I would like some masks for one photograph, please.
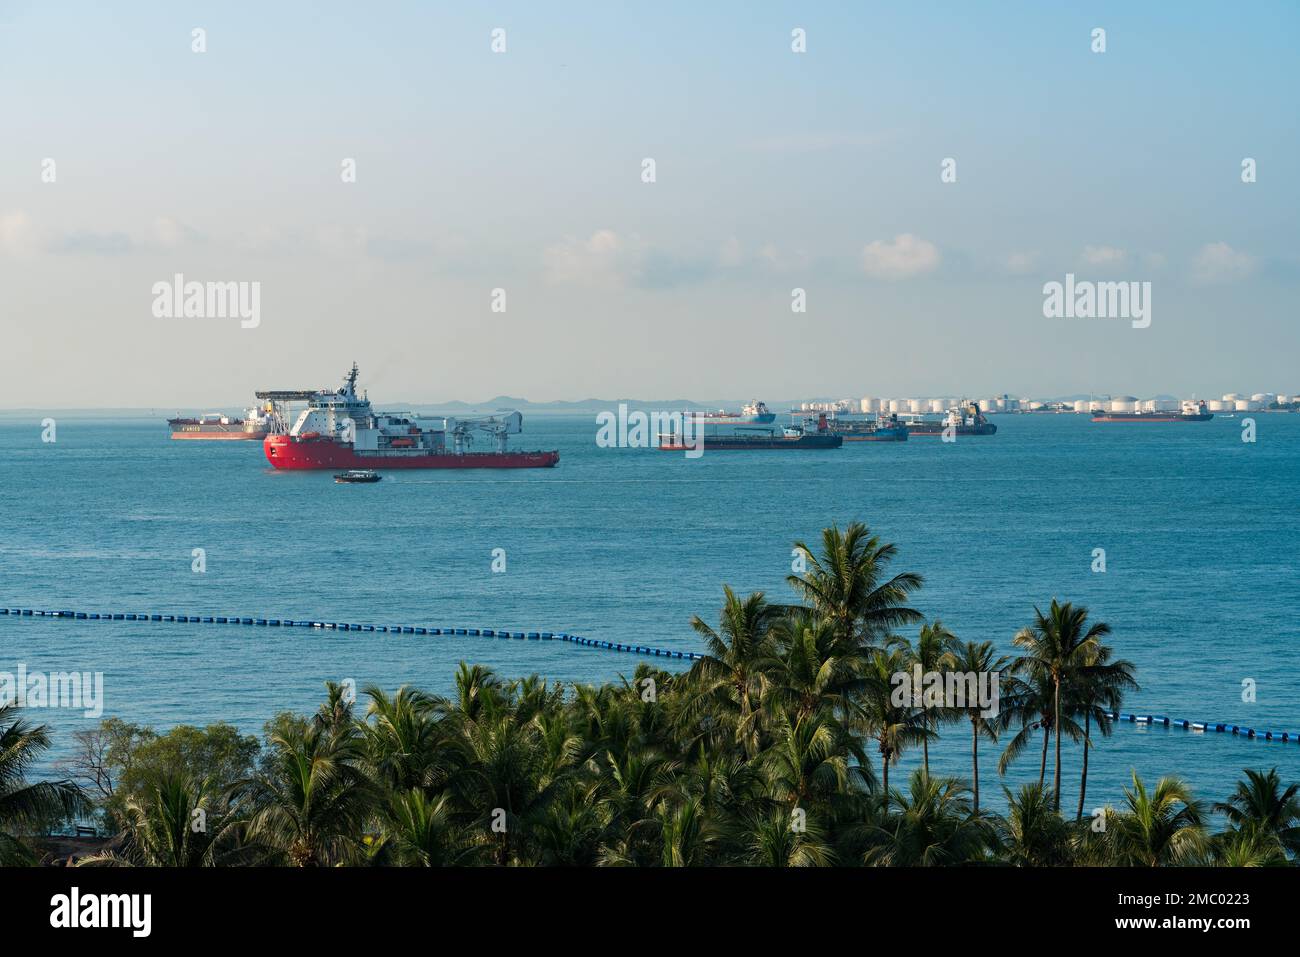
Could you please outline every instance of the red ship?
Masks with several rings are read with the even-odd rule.
[[[282,418],[278,420],[276,429],[264,439],[264,452],[271,465],[278,469],[417,469],[462,468],[533,468],[554,466],[560,460],[558,451],[507,451],[506,436],[522,432],[522,416],[517,410],[501,416],[435,419],[425,423],[409,413],[373,413],[368,397],[356,394],[357,367],[354,362],[342,388],[333,392],[259,392],[257,397],[279,402],[305,398],[309,404],[290,428],[284,431]],[[487,433],[495,443],[495,450],[481,452],[469,451],[476,431]]]

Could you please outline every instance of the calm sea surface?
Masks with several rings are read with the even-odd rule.
[[[1073,599],[1113,626],[1116,652],[1136,663],[1142,688],[1126,709],[1300,732],[1300,508],[1300,415],[1257,414],[1258,441],[1243,444],[1241,417],[1200,424],[1102,425],[1077,416],[1000,416],[998,435],[944,444],[932,438],[822,452],[716,452],[691,461],[678,454],[596,448],[594,417],[527,415],[520,448],[560,448],[562,462],[553,470],[391,473],[375,486],[336,486],[328,473],[277,473],[266,466],[259,443],[170,442],[162,419],[59,416],[56,444],[41,443],[40,415],[0,415],[0,605],[29,607],[328,619],[376,623],[568,631],[604,639],[698,650],[689,618],[715,619],[723,582],[785,601],[793,540],[814,541],[823,525],[861,520],[901,549],[898,569],[919,571],[927,581],[916,605],[965,639],[994,640],[1005,651],[1036,603]],[[507,677],[538,673],[560,681],[603,682],[632,672],[638,658],[558,643],[170,624],[71,622],[0,617],[0,671],[103,671],[107,714],[158,726],[228,720],[253,733],[279,709],[313,710],[328,678],[449,692],[458,661],[483,662]],[[1242,768],[1278,765],[1290,781],[1300,778],[1300,745],[1124,726],[1100,746],[1089,778],[1089,806],[1118,799],[1134,768],[1146,778],[1177,772],[1209,799],[1222,799]],[[967,729],[954,724],[931,755],[942,770],[969,774]],[[78,712],[51,710],[28,715],[54,727],[56,757],[65,754],[71,732],[95,723]],[[984,794],[994,797],[996,747],[981,743]],[[1037,774],[1036,751],[1008,774],[1009,785]],[[194,548],[206,550],[206,573],[190,570]],[[1106,549],[1107,572],[1090,570],[1095,548]],[[506,549],[506,572],[490,570],[496,548]],[[1254,679],[1257,701],[1243,702],[1244,679]],[[1064,765],[1077,795],[1077,757]]]

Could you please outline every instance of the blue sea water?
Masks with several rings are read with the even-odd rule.
[[[42,443],[39,414],[6,413],[0,421],[0,605],[103,611],[217,614],[574,632],[602,639],[699,650],[689,619],[715,620],[723,583],[787,601],[792,542],[814,542],[824,525],[861,520],[900,550],[897,568],[925,576],[917,606],[965,639],[992,640],[1009,653],[1011,636],[1054,596],[1083,604],[1113,627],[1116,652],[1136,664],[1142,688],[1125,709],[1300,732],[1299,558],[1300,415],[1259,414],[1256,443],[1242,442],[1242,418],[1169,425],[1094,424],[1080,416],[1000,416],[996,437],[851,445],[825,452],[714,452],[696,460],[657,451],[596,448],[593,416],[529,414],[519,447],[560,449],[555,470],[391,473],[376,486],[336,486],[328,473],[279,473],[266,466],[259,443],[174,443],[159,418],[57,415],[57,443]],[[98,623],[0,617],[0,671],[102,671],[106,714],[157,726],[230,720],[253,734],[280,709],[314,710],[327,679],[449,692],[458,661],[480,662],[509,677],[538,673],[563,682],[603,682],[631,673],[639,658],[559,643],[130,622]],[[1118,801],[1131,775],[1181,774],[1206,799],[1222,799],[1243,767],[1279,766],[1287,780],[1300,779],[1300,745],[1123,725],[1094,753],[1088,807]],[[1035,748],[998,782],[995,745],[981,742],[984,801],[1038,773]],[[931,753],[942,771],[969,774],[969,731],[953,724]],[[54,758],[67,755],[70,733],[95,723],[78,712],[53,709],[31,714],[55,731]],[[1077,801],[1077,754],[1065,760],[1066,805]],[[493,549],[505,549],[506,571],[492,572]],[[206,550],[206,572],[191,570],[195,548]],[[1107,570],[1091,571],[1096,548],[1105,549]],[[1255,682],[1256,701],[1242,700],[1246,679]]]

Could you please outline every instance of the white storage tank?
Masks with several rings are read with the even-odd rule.
[[[1156,399],[1151,401],[1151,407],[1153,411],[1167,412],[1180,411],[1182,407],[1182,401],[1177,399]]]
[[[1090,410],[1090,402],[1087,400],[1076,400],[1073,404],[1074,413],[1088,413]]]
[[[925,411],[926,407],[925,402],[919,399],[911,399],[907,401],[907,411],[911,413],[921,413]]]
[[[860,401],[860,410],[864,413],[874,413],[880,411],[880,400],[873,397],[863,397]]]
[[[1234,401],[1233,406],[1236,411],[1253,411],[1256,404],[1247,399],[1241,398]]]
[[[1087,403],[1089,412],[1094,413],[1107,411],[1108,407],[1108,402],[1104,400],[1098,400],[1094,399]]]
[[[1109,411],[1114,412],[1133,412],[1138,410],[1138,404],[1137,400],[1131,397],[1125,397],[1112,399],[1109,404]]]
[[[1224,402],[1229,403],[1233,403],[1244,398],[1241,394],[1233,393],[1229,394],[1226,394],[1222,397]]]
[[[907,400],[892,399],[888,401],[888,411],[892,413],[903,413],[907,412]]]
[[[1265,407],[1271,403],[1276,398],[1275,394],[1269,393],[1256,393],[1251,396],[1251,401],[1260,403],[1261,407]]]
[[[1233,408],[1232,404],[1219,400],[1209,400],[1207,403],[1207,411],[1214,412],[1220,412],[1231,409]]]

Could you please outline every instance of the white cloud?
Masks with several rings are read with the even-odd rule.
[[[546,247],[543,255],[546,277],[550,282],[603,286],[623,286],[639,277],[642,271],[645,249],[636,235],[624,239],[611,229],[596,230],[587,240],[567,239]]]
[[[862,254],[864,271],[874,278],[890,280],[904,279],[930,272],[937,268],[941,258],[938,248],[934,244],[908,233],[897,235],[892,241],[876,240],[864,247]]]
[[[1002,263],[1004,269],[1012,274],[1021,275],[1033,271],[1038,261],[1040,255],[1036,252],[1022,251],[1013,251],[1006,256]]]
[[[1090,265],[1097,266],[1115,265],[1124,261],[1127,255],[1125,250],[1110,246],[1103,245],[1097,246],[1089,245],[1084,248],[1082,256],[1084,261]]]
[[[1224,241],[1203,245],[1193,260],[1193,277],[1196,281],[1206,283],[1232,282],[1246,278],[1254,272],[1255,262],[1250,255],[1234,249]]]

